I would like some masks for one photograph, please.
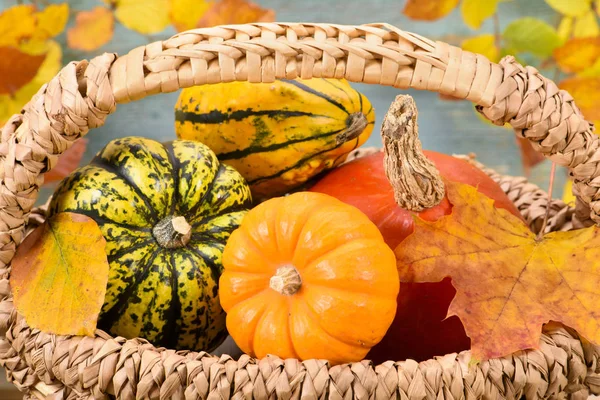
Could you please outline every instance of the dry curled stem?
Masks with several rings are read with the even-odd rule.
[[[385,152],[384,163],[386,175],[393,188],[395,199],[399,206],[405,209],[417,212],[434,206],[440,203],[445,194],[444,184],[434,164],[424,156],[419,138],[417,120],[418,112],[413,97],[406,95],[398,95],[391,105],[383,120],[382,133],[382,139]]]

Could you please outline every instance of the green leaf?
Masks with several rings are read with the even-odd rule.
[[[582,15],[591,9],[592,0],[545,0],[547,4],[551,6],[555,10],[564,15],[571,16],[578,16]]]
[[[506,47],[518,53],[527,52],[542,58],[550,57],[554,49],[562,45],[563,41],[554,28],[547,23],[539,19],[531,17],[523,17],[512,22],[507,26],[503,34],[503,37],[506,43]]]
[[[462,49],[475,53],[481,54],[493,62],[498,62],[500,57],[499,56],[500,52],[496,45],[494,35],[490,34],[485,34],[483,35],[475,36],[468,39],[464,40],[461,44]]]
[[[478,29],[482,26],[483,21],[492,16],[497,11],[498,0],[463,0],[461,4],[461,14],[466,25],[473,29]]]

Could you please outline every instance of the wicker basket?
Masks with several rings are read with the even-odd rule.
[[[56,164],[57,157],[88,130],[102,125],[106,117],[116,109],[114,105],[194,85],[239,80],[270,82],[277,78],[343,77],[350,81],[428,90],[470,100],[493,122],[510,122],[519,136],[529,138],[536,149],[558,164],[569,168],[578,198],[576,210],[557,200],[548,205],[544,192],[522,178],[503,177],[488,171],[517,205],[534,231],[540,229],[545,210],[550,207],[550,222],[546,230],[565,230],[600,222],[600,156],[598,136],[593,133],[593,125],[585,121],[570,96],[530,67],[524,68],[507,56],[498,65],[478,55],[383,24],[354,26],[288,23],[263,23],[190,30],[163,41],[136,48],[124,57],[106,53],[90,61],[72,62],[37,93],[20,114],[13,116],[1,131],[0,158],[2,162],[0,196],[0,361],[10,379],[28,398],[209,399],[243,398],[322,399],[565,399],[584,399],[600,392],[600,348],[583,340],[572,330],[557,324],[546,325],[539,348],[470,366],[469,352],[451,354],[421,363],[409,360],[373,366],[369,361],[331,367],[322,360],[283,360],[273,357],[257,360],[244,355],[236,361],[230,357],[156,348],[142,339],[127,340],[98,331],[95,337],[64,337],[44,333],[30,328],[14,309],[9,285],[10,261],[27,231],[42,219],[33,209],[44,174]]]

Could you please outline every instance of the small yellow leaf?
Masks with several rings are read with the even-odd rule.
[[[12,262],[10,281],[16,309],[25,319],[30,326],[46,332],[62,335],[93,335],[104,299],[108,278],[109,265],[105,249],[106,242],[99,227],[93,219],[84,215],[69,213],[60,213],[52,217],[30,234],[20,245]]]
[[[39,40],[43,40],[57,36],[64,30],[69,18],[69,7],[68,3],[62,3],[60,4],[50,4],[42,11],[37,14],[37,27],[35,33],[33,34],[33,38]]]
[[[574,77],[561,81],[558,85],[560,89],[565,90],[575,99],[575,103],[588,121],[600,120],[600,78],[596,77]]]
[[[35,77],[39,68],[45,59],[45,55],[31,55],[24,52],[16,47],[0,47],[0,95],[7,94],[12,95]]]
[[[466,25],[473,29],[478,29],[482,26],[483,21],[492,16],[497,11],[498,0],[463,0],[461,3],[461,11],[463,19]]]
[[[50,40],[43,42],[28,42],[23,44],[19,47],[22,52],[34,56],[45,55],[45,59],[39,68],[34,78],[12,95],[8,94],[0,95],[0,127],[14,114],[19,112],[24,105],[29,101],[42,85],[46,83],[54,77],[58,72],[62,64],[62,51],[60,45],[55,41]]]
[[[571,16],[580,16],[584,14],[591,9],[592,0],[546,0],[546,3],[552,7],[555,10],[564,15]]]
[[[116,18],[127,28],[143,34],[154,34],[162,31],[171,24],[169,16],[171,8],[171,4],[170,0],[110,0],[109,3],[111,6],[116,8],[115,13]]]
[[[554,50],[553,56],[561,70],[568,73],[579,72],[593,65],[600,56],[600,37],[592,37],[588,38],[575,38],[570,40],[562,46]]]
[[[91,10],[79,12],[76,17],[76,22],[75,26],[69,29],[67,33],[67,42],[69,47],[76,49],[87,51],[92,51],[102,46],[110,41],[113,37],[114,23],[113,13],[108,9],[102,6],[98,6]]]
[[[170,18],[173,24],[179,32],[195,28],[202,17],[212,6],[212,1],[206,0],[172,0]]]
[[[579,17],[575,17],[573,32],[573,36],[577,38],[588,37],[594,37],[600,35],[600,27],[599,27],[596,15],[592,10],[586,13]]]
[[[457,7],[459,0],[408,0],[402,12],[408,17],[414,20],[420,20],[433,21],[441,18],[447,15]]]
[[[228,24],[239,24],[259,22],[270,22],[274,21],[275,17],[274,11],[270,9],[264,9],[248,0],[221,0],[213,4],[210,8],[197,23],[197,27],[207,27]]]
[[[500,52],[496,45],[494,35],[490,34],[485,34],[477,36],[471,37],[463,41],[461,44],[462,49],[475,53],[481,54],[493,62],[498,62],[500,57]]]
[[[562,199],[564,203],[569,204],[573,206],[575,203],[576,199],[572,191],[573,183],[571,179],[567,179],[567,180],[563,188],[563,194]]]
[[[31,5],[17,5],[4,10],[0,15],[0,46],[14,46],[18,45],[21,39],[32,36],[36,29],[36,24],[35,7]]]
[[[564,41],[565,41],[570,38],[571,34],[572,34],[574,22],[574,17],[564,16],[561,20],[557,29],[558,36]]]

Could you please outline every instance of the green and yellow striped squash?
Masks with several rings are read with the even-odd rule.
[[[272,83],[231,82],[191,87],[182,90],[175,107],[175,132],[180,139],[197,140],[209,146],[222,162],[232,166],[244,176],[250,185],[255,201],[281,195],[301,186],[313,177],[342,163],[350,151],[362,145],[369,137],[373,129],[375,116],[373,107],[365,96],[352,88],[346,80],[314,78],[306,80],[278,80]]]
[[[49,208],[50,215],[66,211],[87,215],[97,222],[107,243],[106,250],[110,267],[106,295],[97,326],[112,334],[129,338],[142,337],[157,345],[172,348],[210,351],[218,346],[226,336],[225,314],[218,299],[218,282],[222,269],[222,252],[231,232],[237,228],[251,204],[250,190],[244,178],[231,167],[220,163],[213,152],[200,142],[177,140],[164,144],[145,138],[129,137],[111,141],[95,157],[90,164],[77,169],[61,182],[53,195]]]

